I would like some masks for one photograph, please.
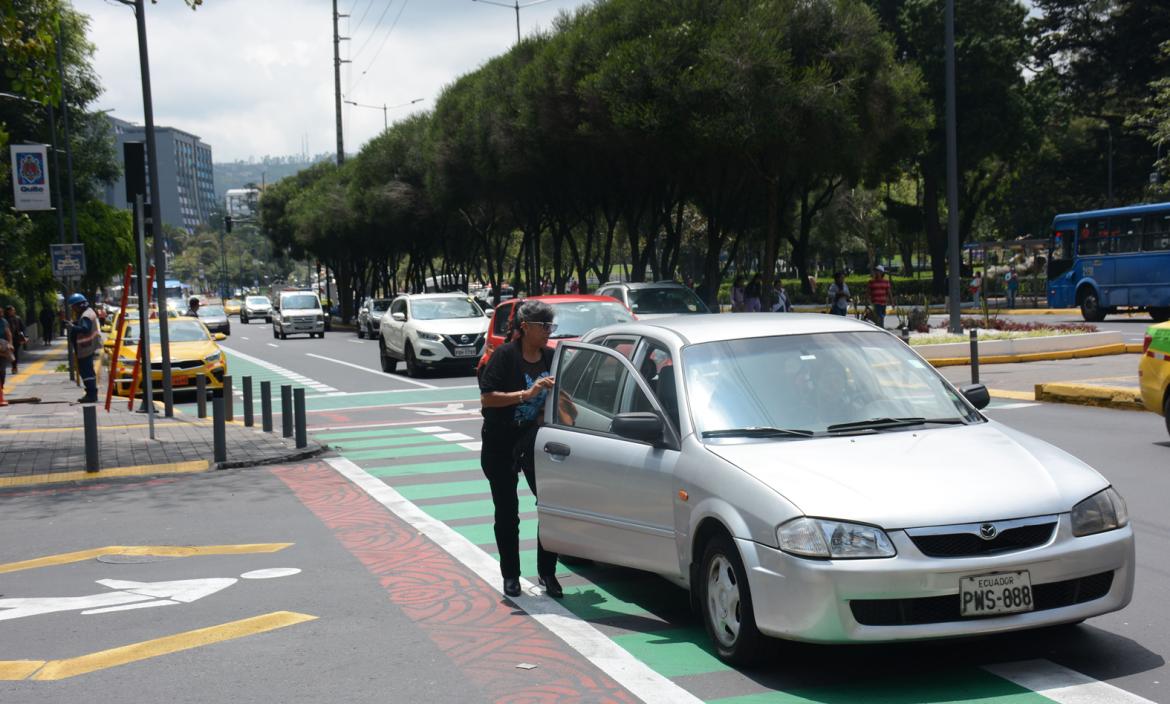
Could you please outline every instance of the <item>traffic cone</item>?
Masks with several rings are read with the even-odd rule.
[[[9,405],[4,398],[3,386],[0,384],[0,407],[4,407]]]

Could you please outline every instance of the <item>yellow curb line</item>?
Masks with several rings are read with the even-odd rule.
[[[106,555],[143,555],[173,557],[274,553],[292,546],[294,543],[260,543],[254,544],[191,546],[109,546],[53,555],[12,563],[0,564],[0,574],[79,562]]]
[[[1039,400],[1118,409],[1145,411],[1139,390],[1134,390],[1061,382],[1050,382],[1035,385],[1035,398]]]
[[[9,679],[30,679],[36,681],[50,681],[64,679],[100,670],[270,631],[317,619],[317,616],[287,611],[279,611],[266,614],[123,646],[62,660],[42,661],[16,661],[12,663],[0,662],[0,679],[4,679],[5,665],[14,665],[11,669],[13,673],[27,672],[30,665],[37,664],[38,668],[22,677]]]
[[[1124,342],[1114,344],[1085,348],[1052,352],[1029,353],[1014,355],[1001,355],[979,356],[980,364],[1020,363],[1025,362],[1062,360],[1122,354],[1126,351]],[[939,358],[926,360],[934,367],[959,366],[970,365],[970,357],[956,357],[954,358]]]
[[[41,371],[45,364],[45,360],[34,362],[26,365],[24,371],[17,374],[8,375],[6,381],[6,388],[14,387],[28,380],[29,377],[36,374],[51,373]]]
[[[207,460],[195,460],[191,461],[150,465],[144,465],[107,469],[96,472],[76,471],[0,478],[0,489],[15,487],[83,481],[90,481],[113,478],[201,472],[209,469],[210,465]]]
[[[1137,353],[1139,354],[1143,352],[1144,345],[1141,343],[1125,343],[1125,353]]]
[[[1031,392],[1008,390],[989,389],[990,396],[997,398],[1003,398],[1017,400],[1026,400],[1031,401],[1036,400],[1035,394]]]

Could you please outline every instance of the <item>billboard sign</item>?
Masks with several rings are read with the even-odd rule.
[[[48,180],[47,149],[46,145],[11,145],[11,151],[13,175],[14,206],[17,211],[44,210],[52,210],[50,191]]]
[[[77,278],[84,276],[86,272],[84,244],[50,244],[53,276],[60,279]]]

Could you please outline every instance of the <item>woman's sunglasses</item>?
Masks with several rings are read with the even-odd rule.
[[[551,334],[557,330],[558,326],[556,323],[546,322],[525,322],[526,325],[543,327],[547,333]]]

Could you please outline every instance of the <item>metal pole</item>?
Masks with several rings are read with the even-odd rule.
[[[342,105],[340,75],[340,67],[342,62],[340,58],[339,13],[337,0],[333,0],[333,33],[334,55],[335,99],[336,131],[337,152],[336,161],[339,166],[344,163],[343,127],[342,118]]]
[[[140,257],[138,275],[139,305],[140,309],[139,328],[139,346],[144,393],[144,407],[148,417],[150,439],[155,440],[152,367],[150,359],[149,328],[149,307],[147,302],[148,284],[144,236],[144,206],[142,194],[135,194],[135,209],[138,225],[137,234],[138,248]],[[131,389],[130,394],[136,393],[136,389]]]
[[[100,469],[99,450],[96,421],[96,406],[87,404],[83,409],[83,419],[85,442],[86,472],[96,472]]]
[[[293,437],[293,424],[292,389],[291,385],[281,385],[280,389],[281,393],[282,433],[284,437]]]
[[[958,188],[956,110],[955,63],[954,24],[954,0],[946,0],[945,18],[946,72],[946,121],[948,237],[950,333],[961,334],[960,286],[961,268],[958,223]]]
[[[75,195],[69,113],[67,101],[68,95],[68,87],[64,75],[62,42],[63,44],[63,33],[58,21],[58,33],[56,45],[56,52],[59,76],[62,91],[61,102],[61,111],[67,173],[68,196],[72,242],[76,244],[79,240],[78,233],[75,200]]]
[[[520,18],[520,6],[518,0],[515,0],[516,27],[517,39],[517,46],[521,41]]]
[[[232,377],[229,375],[225,375],[222,381],[222,395],[225,400],[225,420],[231,423],[234,419],[234,402]]]
[[[271,399],[271,382],[266,380],[260,382],[261,398],[262,424],[262,428],[264,432],[272,432],[273,428],[272,408]]]
[[[244,423],[245,427],[254,427],[253,397],[252,376],[243,376],[243,403]]]
[[[388,108],[385,102],[383,106],[384,120],[384,132],[388,127],[388,118],[387,114]]]
[[[296,448],[303,448],[307,446],[306,419],[305,391],[303,387],[298,387],[294,392],[295,430],[295,444]]]
[[[212,401],[213,427],[214,462],[221,463],[226,461],[226,438],[224,412],[224,399],[221,397],[215,397]]]
[[[156,297],[159,310],[159,330],[162,364],[162,377],[165,417],[173,417],[173,397],[168,323],[166,313],[166,264],[163,246],[162,221],[157,142],[153,115],[152,98],[146,33],[144,0],[135,0],[135,11],[139,48],[148,167],[148,183],[151,207],[150,229],[153,240],[153,253],[156,281]],[[143,267],[139,270],[144,273],[147,268]]]
[[[973,329],[970,332],[970,347],[971,369],[971,383],[975,384],[979,383],[979,370],[978,347],[977,331]]]
[[[901,330],[901,339],[905,344],[909,345],[911,336],[909,326],[904,326]]]
[[[206,418],[207,414],[206,376],[199,373],[196,377],[197,415],[198,418]]]

